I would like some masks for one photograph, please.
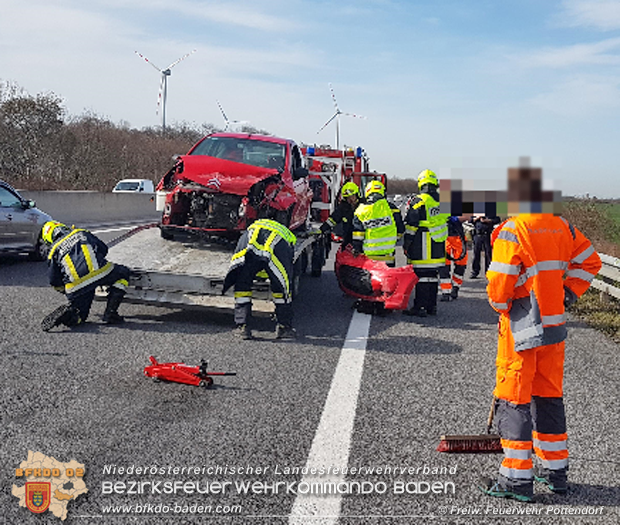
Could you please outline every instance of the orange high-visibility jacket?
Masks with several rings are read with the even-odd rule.
[[[491,305],[496,311],[509,316],[516,351],[562,342],[566,338],[565,315],[565,305],[573,302],[584,293],[601,267],[601,260],[588,239],[565,219],[551,214],[522,214],[505,222],[493,245],[493,259],[487,274],[488,282],[487,291]]]

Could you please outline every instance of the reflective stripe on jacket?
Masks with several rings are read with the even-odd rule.
[[[584,293],[601,267],[600,258],[584,235],[564,219],[550,214],[522,214],[505,222],[493,245],[493,258],[487,274],[488,282],[487,291],[491,307],[509,317],[516,351],[557,343],[566,339],[565,293],[577,298]]]
[[[236,280],[236,270],[245,264],[245,257],[248,251],[252,251],[256,255],[268,261],[269,267],[278,280],[288,296],[290,295],[290,289],[291,277],[285,268],[291,265],[292,261],[282,262],[275,252],[277,244],[283,241],[292,247],[296,242],[296,237],[290,230],[278,222],[266,218],[253,222],[239,240],[236,250],[231,259],[230,266],[224,284],[224,293]],[[285,252],[291,254],[292,248]]]
[[[386,199],[382,198],[371,204],[362,204],[356,209],[353,236],[353,241],[363,241],[363,250],[364,254],[370,257],[391,255],[394,251],[398,236],[397,227],[389,204]]]
[[[52,245],[48,255],[50,282],[52,286],[64,286],[65,292],[69,295],[94,285],[114,269],[114,265],[106,260],[107,246],[99,239],[87,230],[75,229]]]
[[[448,220],[449,214],[441,213],[439,203],[431,194],[421,193],[412,201],[405,220],[405,244],[408,263],[421,268],[434,268],[443,266],[445,262],[445,242],[448,237]]]

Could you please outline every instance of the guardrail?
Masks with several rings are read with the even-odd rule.
[[[593,280],[591,286],[601,291],[601,300],[604,301],[610,296],[620,299],[620,288],[614,285],[613,283],[620,283],[620,259],[604,254],[599,254],[603,264],[598,276],[603,278],[596,278]]]

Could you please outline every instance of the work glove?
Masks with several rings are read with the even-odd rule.
[[[565,308],[569,307],[577,301],[578,297],[573,291],[566,287],[564,287],[564,304]]]
[[[319,236],[323,234],[323,233],[320,228],[319,230],[317,227],[317,229],[313,229],[309,231],[308,230],[308,235],[311,236]]]
[[[64,286],[55,286],[54,289],[58,292],[64,294],[65,294],[65,290]]]

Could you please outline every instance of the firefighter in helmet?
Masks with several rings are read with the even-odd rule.
[[[293,314],[292,299],[294,247],[296,243],[296,237],[286,226],[270,218],[263,218],[253,222],[239,239],[224,283],[223,294],[234,284],[234,295],[235,299],[234,318],[239,337],[248,340],[254,338],[251,331],[252,293],[252,285],[257,273],[269,278],[277,323],[276,330],[276,339],[296,339],[296,332],[292,325]]]
[[[424,169],[418,176],[418,187],[420,193],[411,199],[405,220],[404,250],[408,263],[412,265],[415,272],[419,279],[415,289],[414,303],[411,309],[404,311],[405,314],[423,317],[427,315],[436,315],[437,309],[438,277],[439,268],[445,266],[446,254],[446,240],[448,236],[448,229],[447,222],[449,215],[440,212],[439,193],[439,184],[436,174],[428,169]]]
[[[71,327],[85,322],[88,317],[97,286],[108,286],[107,304],[103,316],[103,321],[108,324],[120,324],[124,322],[124,318],[118,314],[118,309],[125,295],[130,271],[127,267],[106,261],[108,249],[106,244],[86,229],[72,229],[61,223],[49,220],[42,228],[42,239],[49,245],[48,260],[49,283],[58,290],[64,293],[70,303],[61,306],[45,317],[42,323],[42,330],[47,331],[62,324]]]
[[[327,234],[339,225],[342,225],[342,248],[352,243],[354,213],[360,202],[360,191],[358,185],[351,181],[347,181],[342,187],[341,192],[341,200],[338,206],[328,218],[320,227],[320,233]]]
[[[404,231],[404,225],[399,210],[392,207],[385,197],[385,187],[380,180],[372,180],[366,185],[365,192],[366,202],[358,206],[354,213],[352,243],[354,253],[363,253],[370,259],[386,262],[390,266],[395,266],[395,247],[398,240]]]

